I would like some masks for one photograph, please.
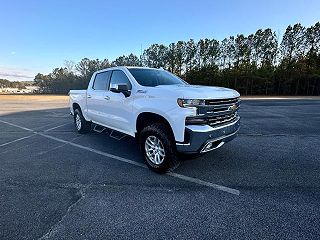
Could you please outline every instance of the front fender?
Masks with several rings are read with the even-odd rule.
[[[135,132],[137,132],[136,126],[136,122],[138,118],[138,116],[142,113],[151,113],[156,114],[164,118],[169,124],[170,125],[174,135],[175,141],[179,142],[183,142],[184,140],[185,128],[185,120],[186,116],[192,115],[192,110],[190,113],[190,109],[176,108],[166,111],[161,110],[153,108],[143,108],[136,112],[135,121]]]

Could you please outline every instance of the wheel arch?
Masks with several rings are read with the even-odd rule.
[[[72,112],[73,114],[75,110],[78,109],[80,110],[82,114],[86,121],[91,121],[88,117],[86,113],[86,111],[83,111],[80,105],[81,104],[79,104],[75,102],[72,104]]]
[[[80,105],[77,103],[73,103],[72,105],[73,111],[77,109],[78,109],[82,112]]]
[[[166,125],[172,135],[172,136],[174,140],[174,133],[172,128],[168,120],[163,116],[159,114],[151,112],[142,112],[137,116],[136,125],[136,135],[140,136],[139,135],[140,133],[144,127],[153,123],[162,123]]]

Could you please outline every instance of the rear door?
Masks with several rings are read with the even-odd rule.
[[[105,111],[106,105],[106,95],[109,84],[111,73],[111,71],[106,71],[102,72],[96,73],[94,81],[91,88],[87,90],[87,109],[88,109],[87,113],[89,118],[93,121],[100,124],[104,123],[104,119],[109,118],[108,116],[104,116],[106,115],[108,111]]]

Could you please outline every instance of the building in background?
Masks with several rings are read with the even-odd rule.
[[[0,88],[0,93],[16,94],[31,93],[38,93],[39,91],[39,87],[37,86],[25,86],[25,88],[19,89],[20,88],[3,87]]]

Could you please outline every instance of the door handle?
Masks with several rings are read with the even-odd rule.
[[[110,97],[109,96],[105,96],[104,99],[106,100],[110,100]]]
[[[87,98],[92,98],[92,96],[91,95],[87,95]]]

